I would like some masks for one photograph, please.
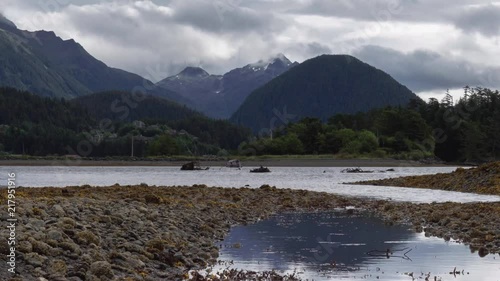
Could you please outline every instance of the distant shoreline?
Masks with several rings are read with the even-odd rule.
[[[453,172],[449,173],[442,173],[434,175],[425,175],[411,176],[356,182],[351,184],[390,186],[418,188],[437,189],[451,191],[472,193],[492,195],[500,196],[500,162],[491,162],[493,163],[484,164],[478,167],[470,169],[457,169]]]
[[[273,167],[437,167],[456,166],[452,164],[424,163],[416,161],[388,159],[292,159],[288,158],[278,159],[275,158],[271,159],[247,160],[241,160],[244,167],[266,166]],[[22,160],[0,160],[0,166],[147,166],[180,166],[184,163],[190,162],[189,160],[155,161],[131,161],[109,160],[52,160],[36,159]],[[214,161],[208,161],[200,160],[201,166],[216,167],[225,166],[227,162],[218,160]]]

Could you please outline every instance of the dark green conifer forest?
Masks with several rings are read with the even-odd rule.
[[[354,114],[335,114],[325,122],[318,118],[307,117],[272,131],[272,135],[253,135],[249,129],[236,126],[224,120],[214,120],[183,106],[153,96],[138,96],[125,92],[106,92],[83,97],[69,101],[38,96],[11,88],[0,88],[0,154],[5,155],[26,155],[41,156],[74,154],[90,157],[131,156],[131,148],[134,147],[134,156],[145,157],[180,155],[225,155],[229,154],[250,155],[309,155],[326,154],[342,157],[392,158],[414,160],[437,158],[449,162],[469,162],[474,163],[500,159],[500,93],[496,90],[465,87],[463,97],[455,102],[449,93],[443,100],[431,99],[427,102],[415,99],[405,106],[387,107]]]

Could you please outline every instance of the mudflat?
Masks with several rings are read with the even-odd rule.
[[[251,223],[279,212],[306,212],[325,211],[341,208],[347,212],[368,211],[381,217],[389,224],[409,224],[416,231],[446,239],[455,239],[467,244],[481,255],[500,252],[500,203],[473,203],[469,204],[449,203],[417,204],[343,197],[326,193],[301,190],[279,189],[266,185],[256,188],[221,188],[202,185],[166,187],[148,186],[144,184],[132,186],[117,185],[106,187],[79,186],[62,188],[16,188],[17,247],[16,252],[18,261],[17,274],[13,276],[6,271],[0,272],[0,280],[37,280],[42,277],[48,280],[164,280],[181,280],[188,277],[188,272],[202,269],[216,262],[218,249],[214,242],[222,240],[232,225]],[[5,262],[9,249],[6,243],[0,243],[1,262]],[[4,228],[0,233],[1,241],[7,239],[9,234]],[[4,188],[0,193],[2,201],[7,201],[7,193]]]

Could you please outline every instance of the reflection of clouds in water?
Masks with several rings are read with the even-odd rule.
[[[477,253],[472,254],[467,246],[453,241],[447,242],[440,238],[432,237],[427,237],[423,233],[415,235],[414,240],[405,241],[407,247],[411,247],[412,251],[408,254],[414,262],[406,264],[395,261],[392,262],[402,266],[401,271],[413,271],[420,274],[421,272],[426,273],[431,272],[432,275],[443,277],[443,280],[448,280],[451,276],[453,280],[487,281],[496,280],[493,276],[500,276],[500,263],[493,254],[480,259]],[[456,268],[457,271],[464,272],[465,274],[458,274],[455,276],[448,274]]]
[[[403,236],[393,236],[385,234],[389,238],[397,238],[386,240],[382,245],[375,243],[382,254],[387,247],[391,249],[392,254],[389,259],[384,256],[367,258],[366,251],[359,254],[354,263],[348,264],[337,262],[334,266],[332,261],[318,261],[310,260],[302,261],[293,255],[287,255],[288,251],[296,253],[296,249],[287,247],[282,241],[284,237],[278,225],[274,228],[270,228],[264,220],[256,224],[244,227],[234,227],[229,235],[223,243],[231,244],[237,241],[242,243],[244,247],[237,249],[223,248],[219,259],[223,261],[234,261],[230,268],[258,271],[269,271],[275,269],[282,273],[289,274],[300,272],[299,276],[304,279],[325,280],[329,279],[356,280],[372,275],[367,279],[374,280],[378,277],[384,280],[399,280],[410,278],[403,273],[413,271],[415,278],[423,280],[430,271],[431,281],[435,276],[448,280],[451,275],[453,280],[474,281],[487,281],[492,280],[492,276],[500,276],[499,262],[491,255],[481,259],[477,254],[471,254],[466,246],[452,242],[446,242],[438,238],[427,238],[422,234],[418,234],[396,227],[391,227],[391,232],[407,233]],[[373,246],[372,236],[363,236],[368,240],[361,243],[343,243],[330,241],[342,245],[351,245],[345,248],[351,251],[366,244]],[[316,228],[311,230],[311,235],[316,236],[328,235],[329,233]],[[261,244],[268,245],[274,241],[271,253],[263,251]],[[455,276],[449,274],[455,267],[460,273],[464,270],[465,275],[460,274]],[[360,220],[356,227],[360,230],[366,224],[366,220]],[[354,241],[360,241],[358,237],[354,237],[352,230],[346,233]],[[229,265],[220,265],[215,267],[215,271],[226,269]],[[347,218],[340,224],[348,224],[353,218]],[[385,228],[382,222],[374,225],[379,228]],[[290,236],[295,236],[297,229],[290,231]],[[399,257],[405,253],[412,260]],[[299,224],[305,222],[303,220],[296,220]],[[367,231],[376,232],[371,227]],[[314,245],[308,245],[310,249],[314,249]],[[301,240],[310,241],[304,236]],[[272,240],[268,237],[281,238]],[[265,233],[261,230],[266,229]]]
[[[312,168],[288,167],[271,167],[272,172],[267,174],[257,174],[249,173],[250,167],[245,167],[240,170],[221,167],[213,167],[207,171],[180,171],[180,167],[50,167],[15,167],[20,176],[19,180],[22,185],[35,187],[46,186],[90,185],[101,186],[112,185],[116,183],[123,185],[144,183],[162,186],[204,184],[208,186],[235,187],[242,187],[247,186],[257,188],[264,184],[274,185],[280,188],[305,189],[316,191],[321,191],[349,196],[357,196],[415,202],[440,202],[449,201],[460,202],[483,201],[500,201],[500,197],[426,189],[373,186],[356,186],[341,184],[345,182],[379,179],[393,177],[449,172],[454,171],[455,167],[398,167],[395,172],[364,174],[351,174],[341,173],[342,167],[327,168],[323,167]],[[0,173],[8,173],[9,167],[0,167]],[[377,170],[387,169],[382,167],[370,169]]]
[[[380,220],[349,216],[338,213],[322,213],[318,214],[310,214],[280,215],[270,220],[246,227],[234,227],[225,242],[231,244],[239,242],[247,246],[241,249],[224,248],[221,256],[223,260],[236,259],[235,268],[241,267],[247,269],[247,266],[261,270],[279,269],[291,274],[297,267],[301,272],[300,277],[317,280],[323,277],[345,278],[354,275],[359,276],[360,272],[368,272],[376,267],[368,262],[370,258],[366,254],[370,249],[383,247],[384,237],[400,240],[409,238],[412,234],[404,227],[386,227]],[[275,255],[269,255],[265,249],[272,245]],[[288,237],[298,237],[302,238],[290,242]],[[265,235],[259,234],[263,228],[267,231]]]

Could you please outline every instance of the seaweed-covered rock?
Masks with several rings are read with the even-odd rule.
[[[40,267],[46,262],[48,258],[37,253],[29,253],[24,256],[24,261],[25,259],[26,263],[32,265],[36,267]]]
[[[62,260],[58,259],[53,260],[49,261],[47,269],[48,273],[52,275],[59,276],[65,276],[67,272],[67,267],[66,263]]]
[[[98,236],[89,231],[81,231],[76,234],[77,240],[80,244],[84,244],[87,245],[92,243],[96,245],[98,245],[100,244],[100,240]]]
[[[405,177],[385,179],[369,181],[357,182],[354,184],[361,184],[385,186],[395,186],[420,188],[439,189],[453,191],[496,195],[500,195],[500,162],[492,162],[472,169],[457,168],[453,173],[441,173],[434,175],[411,176]]]
[[[111,264],[105,261],[99,261],[92,263],[90,266],[89,273],[99,278],[104,277],[112,278],[114,275],[111,266]]]
[[[223,188],[200,186],[159,187],[142,185],[130,186],[114,186],[106,187],[70,187],[64,188],[73,195],[64,197],[59,188],[17,188],[19,205],[28,207],[18,214],[20,223],[18,248],[20,261],[24,263],[22,274],[24,280],[38,280],[40,276],[53,280],[182,280],[187,270],[204,270],[204,266],[213,265],[218,255],[218,247],[214,247],[214,242],[223,239],[232,225],[251,223],[282,211],[296,212],[329,210],[351,206],[365,209],[384,218],[389,223],[411,223],[416,231],[425,231],[428,236],[436,235],[448,239],[457,239],[468,244],[481,255],[500,252],[500,203],[480,203],[462,204],[456,203],[416,204],[342,197],[328,193],[299,190],[281,189],[266,185],[259,188]],[[65,213],[48,211],[50,215],[43,219],[30,213],[32,209],[49,210],[55,202],[64,208]],[[0,273],[0,280],[8,280],[7,272]],[[0,252],[10,250],[0,243]],[[8,238],[2,233],[0,238]]]

